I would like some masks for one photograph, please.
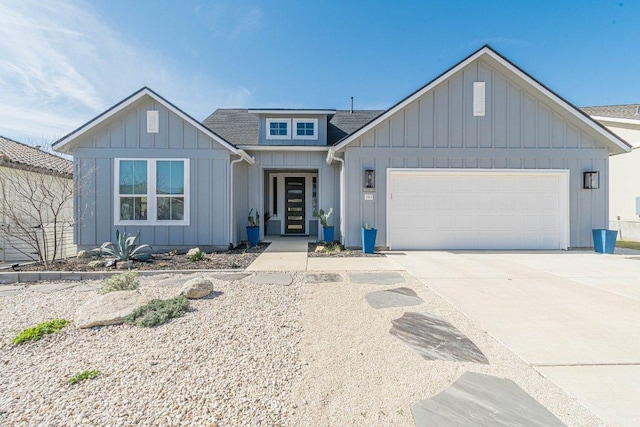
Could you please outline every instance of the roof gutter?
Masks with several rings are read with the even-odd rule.
[[[345,194],[345,164],[344,159],[339,158],[335,156],[335,149],[331,148],[327,154],[326,161],[327,165],[331,165],[334,160],[340,163],[340,176],[339,180],[340,194],[340,222],[339,226],[340,234],[340,238],[342,245],[346,244],[345,225],[345,213],[346,209],[345,202],[346,199]]]
[[[254,165],[255,163],[255,158],[251,156],[243,150],[241,149],[237,149],[236,154],[237,154],[242,158],[240,159],[244,160],[251,165]]]

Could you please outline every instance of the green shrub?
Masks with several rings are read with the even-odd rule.
[[[200,261],[204,259],[205,257],[205,252],[199,251],[190,257],[190,260],[193,262]]]
[[[166,300],[154,299],[147,304],[138,308],[130,315],[126,317],[126,322],[141,327],[153,327],[164,323],[170,319],[180,317],[188,310],[189,302],[187,298],[183,296],[178,296],[174,298]]]
[[[137,272],[133,271],[128,271],[123,273],[114,275],[110,278],[104,280],[102,286],[97,293],[104,294],[115,291],[129,290],[133,290],[138,289],[139,283],[137,280]]]
[[[43,335],[55,333],[59,331],[69,324],[69,321],[62,319],[54,319],[39,324],[34,327],[26,329],[15,337],[12,342],[17,345],[29,341],[36,341],[41,339]]]
[[[99,371],[95,370],[86,370],[82,372],[77,374],[68,380],[68,383],[74,385],[82,381],[89,379],[95,379],[100,373]]]

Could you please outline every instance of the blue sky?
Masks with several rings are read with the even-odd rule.
[[[585,0],[581,1],[454,1],[298,1],[94,0],[60,0],[54,1],[0,0],[0,135],[32,144],[48,143],[68,133],[143,86],[149,86],[200,121],[219,107],[349,108],[349,97],[354,96],[357,109],[387,108],[487,43],[560,95],[579,106],[640,103],[640,1]]]

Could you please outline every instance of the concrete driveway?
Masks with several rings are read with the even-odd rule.
[[[418,279],[443,297],[538,370],[557,384],[611,426],[640,426],[640,258],[570,251],[566,252],[421,252],[393,253],[392,258]]]

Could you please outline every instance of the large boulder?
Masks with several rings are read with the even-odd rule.
[[[114,291],[94,298],[89,300],[77,309],[75,321],[77,327],[82,328],[88,328],[98,326],[114,325],[124,323],[126,317],[132,313],[137,308],[147,303],[149,299],[141,294],[137,291]]]
[[[190,258],[197,255],[200,251],[201,252],[199,247],[197,247],[189,249],[186,255],[186,257]]]
[[[202,298],[212,293],[214,289],[213,283],[209,280],[204,278],[195,278],[188,281],[183,285],[179,292],[179,295],[182,295],[189,299],[197,299]]]

